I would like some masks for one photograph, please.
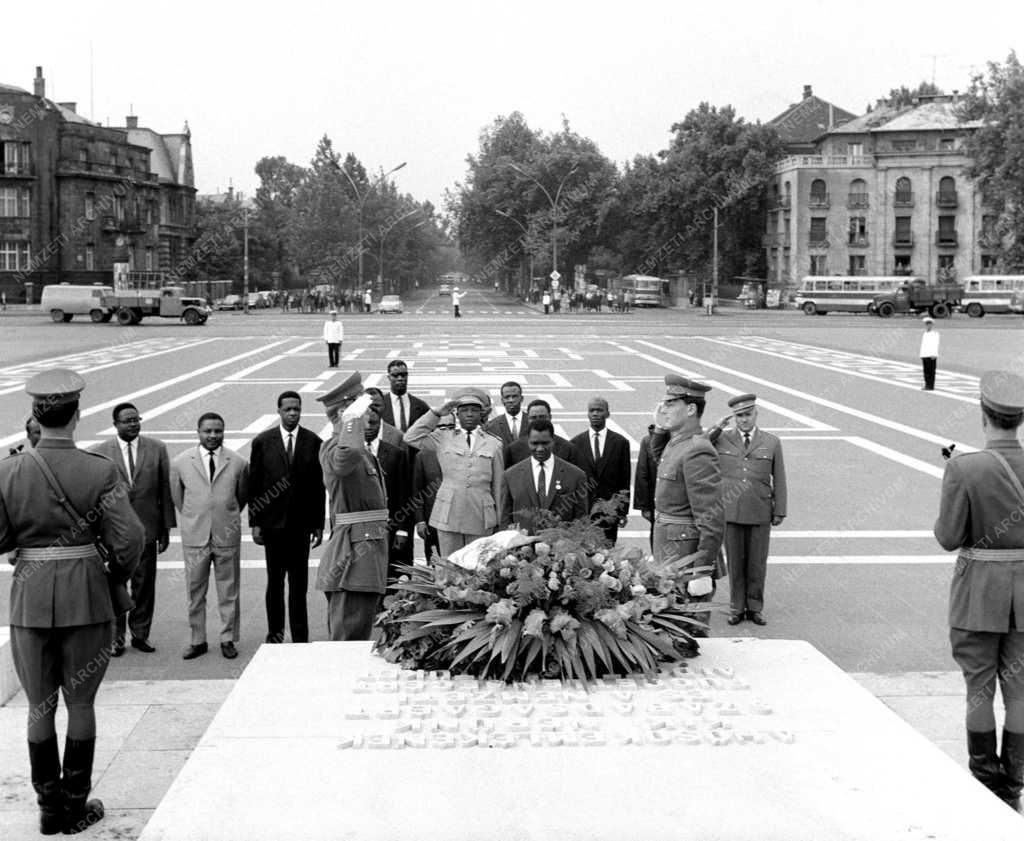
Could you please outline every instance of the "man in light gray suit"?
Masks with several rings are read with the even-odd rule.
[[[123,614],[116,616],[112,656],[118,657],[124,653],[126,629],[130,627],[132,648],[145,653],[152,653],[156,648],[149,643],[154,608],[157,555],[165,551],[169,543],[169,529],[175,526],[175,513],[170,491],[169,458],[164,442],[141,435],[141,416],[132,403],[120,403],[114,407],[112,414],[117,437],[93,446],[92,451],[108,457],[118,467],[120,480],[127,485],[129,502],[145,528],[145,546],[140,562],[130,580],[131,594],[135,606],[127,617]]]
[[[236,643],[239,639],[239,595],[241,512],[247,502],[248,464],[241,456],[223,446],[224,422],[220,415],[211,412],[201,415],[198,421],[199,445],[180,454],[171,462],[171,495],[179,516],[188,591],[191,642],[182,659],[192,659],[207,653],[205,618],[210,565],[213,566],[222,627],[220,635],[222,656],[229,659],[237,657]]]

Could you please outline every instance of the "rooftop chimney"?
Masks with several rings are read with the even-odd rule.
[[[36,66],[36,75],[34,81],[34,94],[38,97],[45,97],[45,80],[42,74],[42,66]]]
[[[126,127],[129,129],[138,129],[138,117],[135,115],[130,115],[126,117]]]
[[[77,102],[60,102],[56,104],[60,107],[69,110],[69,111],[77,113]]]
[[[811,97],[813,92],[811,85],[803,85],[803,98],[806,99]]]

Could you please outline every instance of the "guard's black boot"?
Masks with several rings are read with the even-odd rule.
[[[999,757],[997,747],[997,738],[995,730],[982,732],[967,730],[967,742],[969,762],[969,769],[975,778],[995,794],[1001,798],[1005,799],[1006,783]]]
[[[77,834],[99,822],[104,817],[104,807],[99,799],[89,800],[88,796],[91,790],[91,776],[94,757],[95,739],[77,740],[68,738],[65,743],[62,784],[64,800],[64,834]]]
[[[63,829],[64,805],[61,783],[61,768],[57,737],[53,736],[43,742],[28,742],[30,759],[32,784],[37,796],[37,801],[40,808],[40,832],[44,835],[52,835],[60,833]]]
[[[1002,735],[1001,761],[1005,779],[1003,799],[1019,813],[1022,812],[1021,803],[1021,794],[1024,787],[1024,734],[1013,733],[1004,729]]]

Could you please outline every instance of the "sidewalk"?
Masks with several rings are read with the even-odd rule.
[[[114,681],[103,684],[97,700],[98,743],[94,773],[94,794],[105,802],[108,816],[85,836],[91,839],[136,839],[235,684],[233,680],[170,680],[166,681]],[[964,689],[958,672],[908,672],[899,674],[860,673],[851,675],[911,725],[954,759],[966,771],[966,752],[962,731]],[[0,817],[6,841],[34,841],[40,837],[37,831],[37,809],[30,783],[24,732],[26,701],[21,692],[0,710]],[[58,718],[58,730],[63,732],[66,720],[62,705]]]

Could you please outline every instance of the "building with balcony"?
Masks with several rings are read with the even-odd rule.
[[[777,287],[795,286],[806,275],[915,275],[935,281],[999,271],[994,221],[982,208],[980,194],[965,174],[970,161],[964,150],[964,137],[980,124],[960,121],[955,96],[922,96],[909,106],[893,108],[880,101],[869,113],[819,132],[809,153],[792,154],[779,162],[770,188],[765,236],[769,283]]]
[[[0,288],[11,302],[26,300],[27,291],[38,301],[41,285],[58,282],[111,284],[115,270],[170,272],[188,256],[195,238],[194,211],[195,192],[188,126],[179,134],[164,135],[138,126],[136,117],[129,117],[126,127],[101,126],[79,115],[75,103],[47,100],[41,68],[37,68],[33,92],[0,84]]]

